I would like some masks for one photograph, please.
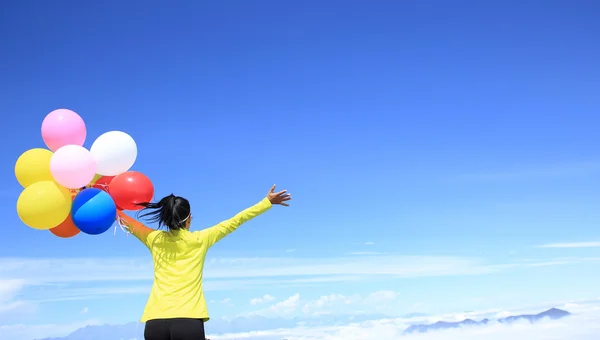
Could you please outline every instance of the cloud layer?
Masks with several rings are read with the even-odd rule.
[[[562,304],[556,307],[570,311],[574,315],[558,320],[545,320],[532,324],[526,321],[520,321],[510,324],[500,324],[492,320],[505,316],[539,312],[543,310],[541,306],[530,310],[519,308],[507,310],[489,310],[466,313],[457,313],[444,315],[396,318],[379,318],[353,322],[354,318],[350,316],[336,319],[317,317],[308,322],[296,322],[296,326],[281,318],[276,318],[263,320],[263,327],[252,331],[215,334],[219,321],[215,320],[207,324],[210,338],[216,340],[279,340],[283,339],[294,340],[395,340],[399,339],[412,340],[540,340],[596,340],[600,338],[600,299],[596,300]],[[47,336],[64,336],[80,327],[99,324],[97,320],[89,320],[79,324],[25,326],[26,325],[0,326],[0,340],[18,339],[25,340]],[[430,324],[439,321],[458,321],[467,318],[478,320],[489,318],[493,321],[484,326],[467,326],[463,328],[433,331],[427,333],[404,335],[404,329],[413,324]],[[295,295],[275,305],[282,314],[291,306],[298,306],[299,296]],[[316,308],[336,299],[343,301],[350,297],[329,296],[310,302]],[[369,297],[386,301],[394,298],[392,292],[374,292]],[[140,337],[130,340],[142,340],[143,325],[138,324],[130,325]],[[102,329],[92,332],[98,336],[90,340],[102,339]],[[240,324],[238,318],[230,323],[238,328]],[[365,303],[368,299],[357,299],[356,302]]]
[[[532,324],[526,321],[519,321],[512,324],[500,324],[494,321],[485,326],[476,326],[417,334],[403,335],[403,331],[416,319],[396,318],[373,320],[339,326],[331,326],[311,327],[301,326],[281,329],[218,335],[211,336],[211,339],[220,340],[246,339],[277,340],[283,339],[294,340],[395,340],[399,339],[412,340],[504,340],[508,339],[515,340],[595,340],[600,339],[600,300],[592,304],[570,304],[560,307],[569,309],[574,315],[558,320],[544,320],[538,323]],[[432,323],[441,320],[456,320],[465,316],[461,314],[450,316],[426,317]],[[512,313],[506,312],[498,312],[497,317]],[[489,314],[489,311],[484,313],[478,313],[480,318]]]
[[[600,242],[577,242],[575,243],[558,243],[546,244],[538,246],[536,247],[541,248],[595,248],[600,247]]]

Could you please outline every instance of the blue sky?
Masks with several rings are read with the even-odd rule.
[[[152,178],[158,197],[172,192],[191,199],[195,229],[207,227],[260,200],[273,182],[293,193],[292,208],[276,208],[239,229],[210,251],[206,271],[210,313],[215,319],[257,312],[275,317],[305,313],[299,308],[330,294],[367,297],[376,292],[395,292],[385,311],[363,303],[364,313],[437,313],[597,297],[598,266],[600,259],[600,197],[598,144],[600,69],[596,14],[600,5],[592,1],[470,1],[368,2],[316,1],[290,2],[264,1],[183,2],[170,6],[160,2],[106,1],[101,3],[4,1],[0,10],[2,131],[0,208],[3,215],[5,241],[0,249],[0,313],[3,325],[69,324],[97,320],[116,323],[139,319],[153,278],[146,248],[123,233],[60,239],[22,225],[14,207],[21,188],[13,176],[14,161],[27,149],[43,146],[39,128],[45,115],[56,108],[71,108],[83,117],[88,127],[87,147],[106,130],[123,130],[136,140],[140,154],[134,168]],[[287,314],[271,307],[298,295],[296,309]],[[252,306],[250,300],[268,294],[276,299]]]

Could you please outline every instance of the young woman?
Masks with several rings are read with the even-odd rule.
[[[158,222],[159,228],[165,226],[168,230],[162,231],[149,228],[120,211],[118,213],[119,222],[124,226],[149,249],[152,255],[154,267],[154,280],[151,292],[140,322],[146,322],[144,334],[145,340],[205,340],[204,323],[209,317],[202,287],[203,267],[205,258],[209,248],[224,237],[235,230],[243,223],[267,211],[274,205],[288,206],[287,201],[292,199],[286,190],[275,193],[275,184],[263,200],[257,204],[214,226],[200,231],[190,232],[192,217],[190,205],[187,199],[172,194],[163,198],[157,203],[144,203],[141,217],[150,217],[151,221]]]

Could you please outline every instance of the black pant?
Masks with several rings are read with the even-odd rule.
[[[174,318],[170,319],[156,319],[147,321],[145,326],[144,335],[145,340],[205,340],[204,322],[200,319],[180,318]]]

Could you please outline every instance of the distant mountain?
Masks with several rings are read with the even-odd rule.
[[[46,338],[41,340],[118,340],[135,340],[137,339],[142,340],[143,336],[144,324],[133,322],[131,323],[116,325],[101,325],[87,326],[79,329],[65,337],[53,338]]]
[[[456,322],[448,322],[440,321],[433,324],[421,324],[409,326],[404,332],[407,333],[421,333],[433,330],[438,330],[452,328],[459,328],[463,326],[471,326],[488,324],[491,321],[487,318],[480,321],[475,321],[471,319],[467,319]],[[570,313],[566,311],[554,308],[552,308],[544,312],[533,315],[519,315],[498,319],[497,322],[506,324],[521,320],[526,320],[532,323],[537,322],[544,318],[559,319],[570,315]]]
[[[570,313],[566,311],[554,308],[553,308],[544,312],[534,315],[527,315],[511,316],[498,320],[499,322],[504,323],[508,323],[516,321],[520,319],[525,319],[531,322],[536,322],[543,318],[558,319],[565,317],[570,315]]]
[[[230,321],[214,319],[209,322],[207,329],[210,334],[243,332],[281,328],[291,328],[296,326],[300,323],[308,327],[344,325],[349,321],[354,322],[359,322],[384,318],[384,315],[373,315],[351,316],[347,315],[335,316],[330,315],[312,319],[304,318],[282,319],[275,319],[256,316],[252,317],[239,317]],[[41,340],[143,340],[144,324],[134,322],[129,324],[87,326],[79,329],[65,337],[38,339]],[[467,319],[459,322],[439,322],[427,325],[423,324],[411,325],[406,329],[405,333],[423,332],[451,328],[457,328],[468,325],[484,325],[490,322],[489,318],[478,321]],[[535,322],[544,318],[557,319],[570,315],[567,311],[553,308],[544,312],[534,315],[517,315],[496,320],[501,323],[510,323],[521,319]],[[424,316],[424,314],[413,314],[405,316],[406,318]]]

